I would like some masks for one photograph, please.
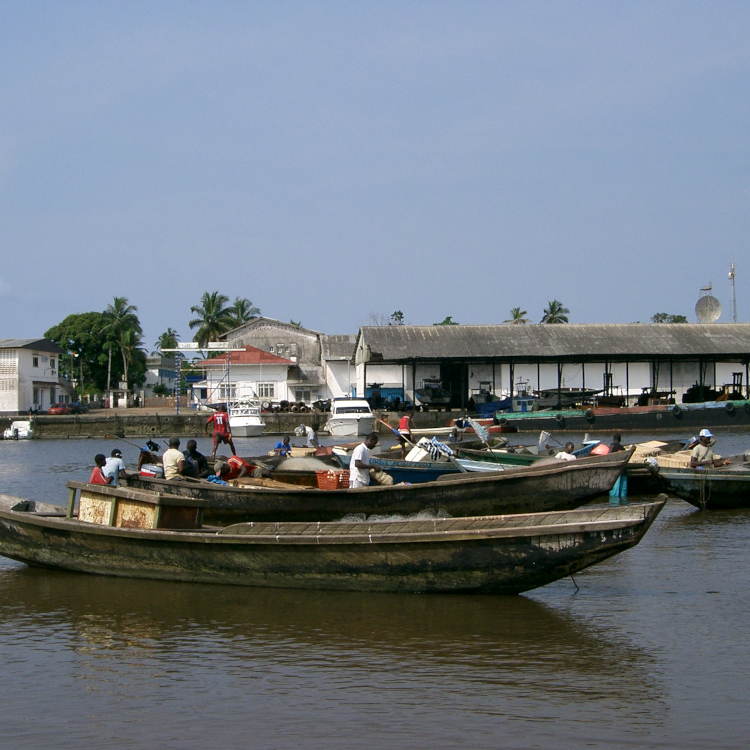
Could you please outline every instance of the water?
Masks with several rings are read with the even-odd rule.
[[[3,697],[1,748],[167,747],[172,748],[481,748],[584,747],[734,748],[746,746],[750,728],[747,676],[750,671],[750,597],[750,511],[700,513],[682,501],[671,501],[639,547],[575,576],[581,591],[568,579],[520,597],[396,595],[270,590],[112,579],[34,569],[0,558],[0,690]],[[67,479],[87,479],[93,455],[119,446],[130,466],[138,452],[123,441],[0,442],[0,490],[39,500],[65,502]],[[749,434],[721,433],[717,449],[726,455],[750,447]],[[258,454],[274,445],[275,438],[237,440],[239,453]]]

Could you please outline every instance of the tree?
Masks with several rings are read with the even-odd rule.
[[[682,315],[675,315],[664,313],[658,313],[651,317],[651,321],[654,323],[687,323],[688,321],[686,317]]]
[[[292,325],[298,328],[300,328],[303,326],[302,325],[301,321],[295,321],[290,319],[290,325]]]
[[[509,324],[525,324],[529,322],[529,319],[525,317],[527,315],[527,311],[523,310],[519,307],[515,307],[510,310],[511,314],[511,318],[504,321],[504,323]]]
[[[564,307],[560,301],[556,300],[553,300],[548,303],[548,307],[544,311],[544,315],[540,323],[549,324],[555,324],[568,323],[568,315],[571,311],[569,309]]]
[[[143,383],[143,373],[145,373],[145,353],[142,348],[142,336],[140,332],[133,328],[125,329],[121,334],[119,344],[123,360],[123,380],[129,384],[129,378],[128,373],[130,365],[143,364],[142,368],[138,368],[139,372],[133,372],[134,381],[139,380]]]
[[[459,325],[459,323],[455,321],[452,320],[452,316],[448,316],[442,321],[443,322],[432,324],[436,326],[443,325]]]
[[[200,305],[191,307],[191,313],[195,314],[197,317],[189,322],[189,327],[198,329],[193,339],[202,347],[205,347],[208,342],[217,340],[223,334],[233,326],[233,318],[230,308],[226,307],[229,298],[217,292],[203,292]]]
[[[237,327],[246,323],[260,315],[260,309],[253,306],[251,301],[246,298],[236,297],[232,305],[226,308],[228,316],[231,318],[231,327]]]
[[[160,335],[154,346],[156,350],[154,353],[159,353],[164,350],[172,349],[176,349],[180,337],[176,331],[169,326],[166,331]]]
[[[110,322],[102,312],[89,312],[69,315],[62,322],[46,331],[44,336],[67,351],[73,351],[78,355],[76,363],[81,377],[77,389],[79,393],[100,393],[107,388],[107,365],[108,359],[106,347],[110,344],[116,346],[116,342],[106,330]]]
[[[391,321],[388,325],[404,325],[404,316],[402,310],[398,310],[390,315]]]
[[[123,361],[123,372],[124,378],[127,382],[127,366],[125,349],[123,347],[123,334],[128,331],[133,331],[140,337],[142,330],[136,313],[137,307],[130,305],[126,297],[114,297],[113,301],[103,313],[108,322],[104,331],[111,337],[109,342],[105,342],[105,347],[108,351],[108,362],[107,389],[111,389],[111,363],[112,339],[118,343]]]

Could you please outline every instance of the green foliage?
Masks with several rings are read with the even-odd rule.
[[[188,322],[191,329],[197,328],[194,339],[200,346],[205,347],[208,342],[218,340],[220,336],[233,327],[233,320],[231,309],[227,307],[228,297],[217,292],[203,292],[200,305],[191,307],[191,312],[198,317]]]
[[[178,333],[169,326],[166,331],[160,335],[155,345],[156,353],[166,349],[176,349],[180,338]],[[170,356],[174,356],[174,353],[170,353]]]
[[[443,322],[432,324],[436,326],[443,325],[459,325],[459,323],[455,321],[453,321],[452,316],[448,316],[442,321]]]
[[[75,362],[78,373],[82,373],[82,381],[78,386],[79,393],[100,393],[107,389],[107,345],[116,346],[116,339],[108,328],[110,321],[102,312],[88,312],[86,313],[69,315],[62,322],[46,331],[44,336],[67,351],[72,351],[79,355]]]
[[[511,318],[504,321],[504,323],[509,324],[525,324],[529,322],[529,319],[525,317],[527,315],[527,311],[523,310],[519,307],[515,307],[510,310],[511,314]]]
[[[391,321],[388,325],[404,325],[404,313],[400,310],[393,312],[390,317]]]
[[[301,320],[300,322],[299,322],[292,320],[290,320],[290,325],[292,325],[298,328],[301,328],[302,326]]]
[[[233,328],[237,327],[259,316],[260,314],[260,309],[253,306],[251,301],[246,298],[236,297],[232,305],[226,308],[226,312],[231,320],[229,325]]]
[[[676,315],[664,313],[658,313],[651,317],[651,321],[654,323],[688,323],[686,316],[680,315]]]
[[[170,395],[169,390],[166,385],[160,383],[153,386],[152,391],[153,395],[158,396],[166,396]]]
[[[138,309],[129,303],[126,297],[114,297],[113,303],[109,304],[103,314],[107,321],[105,329],[108,335],[114,337],[116,346],[120,352],[122,360],[122,380],[130,384],[128,375],[129,365],[135,363],[136,359],[135,351],[140,350],[142,330],[136,313]],[[108,365],[108,388],[111,383],[111,373]],[[110,340],[106,348],[111,350],[113,345]],[[143,370],[145,373],[145,356],[144,354]],[[107,351],[110,356],[111,351]]]
[[[548,307],[544,311],[544,315],[541,321],[544,324],[560,324],[569,322],[568,317],[570,310],[564,307],[560,301],[556,300],[553,300],[548,303]]]

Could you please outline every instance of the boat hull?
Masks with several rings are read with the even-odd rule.
[[[663,501],[646,505],[528,516],[487,519],[435,519],[420,522],[333,524],[269,524],[267,528],[246,524],[217,533],[140,530],[100,526],[72,519],[37,517],[33,514],[0,509],[0,554],[28,564],[79,572],[133,578],[287,588],[398,592],[462,592],[516,594],[550,583],[636,545],[664,505]]]
[[[349,514],[413,514],[427,509],[442,510],[455,517],[505,513],[526,513],[572,509],[608,492],[623,471],[631,452],[620,453],[529,467],[509,468],[500,472],[482,472],[447,475],[434,482],[333,490],[306,488],[281,488],[220,486],[206,482],[155,479],[146,477],[130,477],[123,482],[132,487],[208,500],[210,505],[205,512],[206,522],[231,523],[246,520],[323,520],[340,518]]]
[[[233,437],[253,437],[262,436],[265,426],[263,422],[243,420],[242,418],[234,419],[230,418],[230,429]]]
[[[375,416],[365,416],[361,418],[343,417],[333,417],[329,419],[326,428],[331,436],[342,437],[365,436],[374,431],[375,421]]]
[[[702,510],[727,510],[743,508],[750,508],[750,471],[736,473],[731,471],[660,468],[657,477],[665,489]]]

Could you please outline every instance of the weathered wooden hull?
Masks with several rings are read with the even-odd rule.
[[[68,518],[44,517],[0,508],[0,554],[28,564],[81,572],[124,577],[254,586],[400,592],[465,592],[513,594],[533,589],[569,575],[631,547],[639,541],[664,505],[664,500],[646,505],[515,516],[392,522],[335,523],[243,524],[216,532],[140,530],[100,526]]]
[[[571,509],[609,491],[623,470],[631,452],[622,452],[612,455],[591,457],[574,461],[508,469],[504,471],[443,476],[438,481],[410,485],[374,486],[357,489],[323,490],[308,488],[225,487],[203,482],[186,482],[137,477],[126,480],[128,486],[207,500],[210,504],[204,515],[206,522],[231,523],[248,520],[331,520],[350,514],[411,514],[427,509],[444,510],[453,517],[503,513],[527,513]]]
[[[396,483],[402,482],[419,483],[433,481],[446,474],[456,474],[463,473],[458,465],[450,462],[426,461],[410,461],[370,456],[371,465],[388,473]],[[336,458],[341,467],[348,470],[350,466],[351,453],[344,455],[337,455]]]
[[[657,477],[667,490],[702,510],[726,510],[750,507],[750,470],[744,473],[722,470],[700,470],[672,468],[660,468]]]

